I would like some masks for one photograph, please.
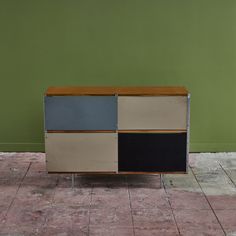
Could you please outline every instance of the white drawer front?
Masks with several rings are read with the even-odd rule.
[[[117,134],[113,133],[46,133],[45,138],[45,143],[47,166],[47,172],[98,172],[102,171],[109,172],[116,172],[118,168]]]
[[[187,96],[158,96],[154,97],[134,96],[123,96],[118,98],[118,130],[141,129],[187,129]]]

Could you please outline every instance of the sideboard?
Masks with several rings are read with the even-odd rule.
[[[188,168],[189,138],[190,112],[190,93],[183,87],[49,87],[45,93],[44,100],[45,151],[46,153],[46,164],[48,173],[110,173],[114,174],[175,173],[186,173]]]

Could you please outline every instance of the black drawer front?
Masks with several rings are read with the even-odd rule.
[[[186,151],[187,133],[118,133],[118,171],[137,172],[186,172]]]

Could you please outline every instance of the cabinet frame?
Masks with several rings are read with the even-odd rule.
[[[117,169],[114,171],[64,171],[48,171],[48,173],[67,173],[90,174],[147,174],[184,173],[188,172],[189,157],[190,135],[190,94],[185,88],[181,87],[127,87],[121,88],[123,87],[91,87],[91,91],[89,87],[73,87],[63,88],[57,87],[52,88],[54,89],[49,88],[45,94],[45,97],[58,96],[86,96],[90,97],[99,96],[114,96],[116,100],[116,124],[113,130],[100,129],[96,130],[95,129],[73,130],[48,130],[45,124],[45,120],[44,118],[45,135],[45,139],[48,134],[53,133],[63,134],[72,133],[89,133],[93,134],[100,133],[116,133],[117,136],[120,133],[138,133],[142,132],[147,134],[150,133],[173,133],[186,132],[186,171],[178,171],[164,172],[152,171],[154,172],[141,171],[137,172],[133,171],[118,171],[118,150],[117,153]],[[140,128],[122,129],[122,127],[119,127],[119,98],[126,97],[137,97],[141,99],[147,97],[174,97],[172,96],[180,97],[184,97],[187,99],[186,106],[186,128],[182,127],[179,129],[170,129],[167,127],[164,129],[148,127],[146,128]],[[45,103],[44,105],[44,113],[45,111]],[[44,115],[45,118],[45,112]]]

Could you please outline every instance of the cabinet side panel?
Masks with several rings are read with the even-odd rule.
[[[154,133],[147,133],[149,134],[141,133],[120,133],[118,137],[118,171],[149,172],[186,172],[186,144],[187,138],[186,133]]]
[[[187,96],[156,96],[151,97],[139,96],[119,96],[118,99],[118,130],[143,129],[173,129],[187,129]]]
[[[48,172],[104,172],[116,172],[118,167],[117,160],[117,134],[113,133],[48,133],[44,136],[46,137],[45,142],[47,169]]]

